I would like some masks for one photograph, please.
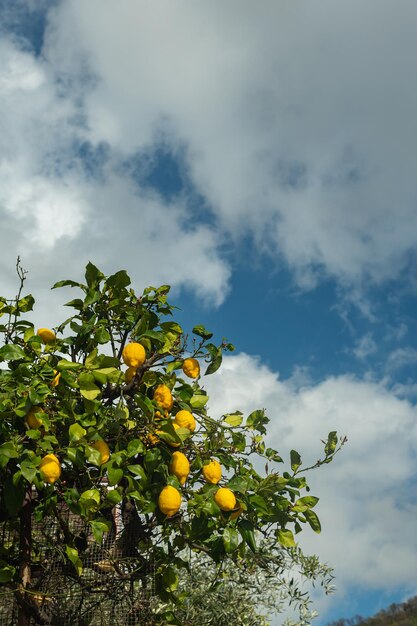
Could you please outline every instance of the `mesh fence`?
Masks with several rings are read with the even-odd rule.
[[[4,587],[0,594],[0,626],[14,626],[18,624],[18,602],[23,604],[30,617],[30,625],[47,624],[62,626],[124,626],[137,625],[152,626],[157,624],[154,611],[156,601],[155,592],[155,567],[151,544],[141,534],[142,528],[138,514],[123,517],[121,509],[112,510],[112,531],[104,533],[101,544],[94,540],[90,529],[82,519],[62,507],[57,514],[38,521],[32,520],[31,581],[23,597]],[[18,552],[19,540],[19,525],[3,521],[0,525],[1,546]],[[79,576],[65,553],[65,535],[69,532],[74,536],[82,566],[82,572]]]

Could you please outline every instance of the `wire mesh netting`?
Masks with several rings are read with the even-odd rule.
[[[31,574],[30,584],[23,594],[4,587],[0,593],[0,626],[13,626],[18,624],[18,606],[23,604],[30,618],[29,625],[46,624],[61,626],[132,626],[137,625],[152,626],[157,623],[154,612],[155,602],[155,569],[152,548],[146,537],[141,535],[143,528],[135,508],[133,514],[119,507],[111,512],[112,530],[104,533],[101,542],[94,540],[90,527],[79,517],[71,513],[64,505],[55,514],[40,521],[32,520]],[[6,549],[15,548],[18,555],[19,537],[19,524],[8,521],[0,523],[0,534],[1,546]],[[66,536],[69,532],[74,538],[82,570],[80,575],[66,554]]]

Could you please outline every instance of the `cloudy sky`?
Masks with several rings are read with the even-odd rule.
[[[58,309],[63,294],[47,291],[56,279],[80,277],[89,259],[106,272],[127,268],[139,290],[149,284],[171,283],[184,327],[200,322],[236,344],[238,351],[226,359],[222,373],[207,380],[214,413],[265,407],[271,418],[269,441],[284,454],[293,446],[314,462],[321,448],[320,439],[333,429],[350,439],[337,461],[309,478],[314,490],[321,498],[318,511],[324,525],[321,537],[306,533],[300,544],[335,567],[337,595],[319,602],[318,626],[338,617],[370,613],[417,593],[416,473],[417,469],[417,306],[417,88],[415,78],[417,7],[416,1],[360,0],[206,0],[122,0],[1,0],[0,11],[0,272],[3,295],[16,293],[15,260],[19,253],[28,272],[28,288],[37,298],[37,319],[44,325],[54,325],[66,314]]]

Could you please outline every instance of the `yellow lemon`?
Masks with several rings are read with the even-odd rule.
[[[231,511],[236,508],[236,498],[233,492],[227,488],[223,487],[218,489],[218,490],[214,496],[214,500],[221,510],[226,511]]]
[[[162,513],[164,513],[167,517],[171,517],[177,513],[180,507],[182,498],[180,493],[173,486],[167,485],[169,486],[164,487],[159,496],[158,501],[158,505]]]
[[[59,478],[61,474],[61,465],[57,457],[53,454],[48,454],[42,458],[39,468],[43,479],[46,483],[52,484],[56,482]]]
[[[135,367],[128,367],[128,369],[126,371],[124,376],[125,380],[125,381],[128,385],[133,379],[136,374],[137,370]]]
[[[100,463],[101,465],[105,463],[109,460],[110,456],[110,450],[108,445],[105,441],[101,440],[96,440],[98,441],[91,442],[89,445],[99,451],[101,458]]]
[[[54,370],[54,377],[51,383],[51,386],[54,387],[58,386],[60,380],[61,374],[61,373],[56,370]]]
[[[55,333],[51,330],[47,328],[41,328],[37,330],[37,335],[41,337],[43,343],[47,344],[52,343],[55,341],[56,337]]]
[[[122,353],[122,358],[125,364],[129,367],[137,368],[141,366],[146,359],[146,355],[144,347],[141,344],[133,342],[126,345]]]
[[[209,463],[203,466],[202,471],[204,477],[206,481],[212,484],[217,484],[220,480],[222,476],[222,469],[220,463],[216,460],[212,459]]]
[[[188,460],[186,456],[181,452],[177,451],[173,453],[169,467],[170,473],[177,477],[181,485],[185,483],[190,471],[190,465]]]
[[[167,419],[169,415],[169,412],[166,410],[165,410],[163,415],[160,411],[155,411],[154,418],[160,420],[158,419],[163,419],[163,418]]]
[[[159,384],[156,388],[154,392],[154,399],[157,403],[162,409],[170,411],[173,405],[173,399],[171,391],[168,386],[164,384]]]
[[[185,375],[191,378],[197,378],[200,374],[200,366],[198,360],[194,358],[188,358],[184,360],[182,368]]]
[[[40,425],[41,427],[41,421],[36,417],[36,413],[42,413],[43,409],[39,406],[35,406],[30,409],[30,410],[26,417],[26,422],[29,427],[29,428],[34,429],[39,428]]]
[[[196,425],[196,421],[193,415],[187,410],[181,410],[176,414],[174,423],[183,428],[187,428],[190,432],[194,432]]]

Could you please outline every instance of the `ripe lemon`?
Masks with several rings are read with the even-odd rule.
[[[146,355],[144,347],[141,344],[133,342],[126,345],[122,353],[122,358],[125,364],[129,367],[137,368],[141,366],[146,359]]]
[[[101,465],[105,463],[109,460],[110,456],[110,450],[108,445],[105,441],[101,440],[96,440],[98,441],[91,442],[89,445],[99,451],[101,458],[100,463]]]
[[[214,496],[214,500],[221,510],[226,511],[230,511],[236,508],[236,498],[233,492],[227,488],[223,487],[218,489],[218,490]]]
[[[60,477],[61,473],[61,465],[57,457],[53,454],[48,454],[42,458],[39,468],[43,479],[46,483],[53,484]]]
[[[178,479],[181,485],[185,483],[190,471],[190,465],[188,460],[186,456],[181,452],[177,451],[172,454],[171,462],[169,468],[171,474],[175,475]]]
[[[51,386],[54,387],[58,386],[60,380],[61,374],[61,373],[56,370],[54,370],[54,377],[51,383]]]
[[[37,335],[41,337],[43,343],[47,344],[52,343],[55,341],[56,337],[55,333],[51,330],[47,328],[41,328],[37,330]]]
[[[41,421],[36,417],[36,413],[42,413],[43,409],[39,406],[35,406],[30,409],[30,410],[26,417],[26,422],[29,427],[29,428],[34,429],[39,428],[41,425]]]
[[[200,366],[198,360],[194,358],[188,358],[184,360],[182,368],[185,375],[191,378],[197,378],[200,374]]]
[[[168,386],[164,384],[159,384],[156,388],[154,392],[154,399],[157,403],[162,409],[170,411],[173,405],[173,399],[171,391]]]
[[[158,505],[162,513],[164,513],[167,517],[171,517],[177,513],[180,507],[182,498],[180,493],[173,486],[167,485],[169,486],[164,487],[159,496],[158,501]]]
[[[129,384],[133,379],[136,374],[137,369],[134,367],[128,367],[128,368],[126,371],[124,376],[126,384]]]
[[[212,459],[209,463],[203,466],[202,471],[204,477],[206,481],[212,484],[217,484],[220,480],[222,476],[222,469],[220,463],[216,460]]]
[[[192,413],[187,410],[180,410],[175,417],[175,423],[179,426],[183,428],[187,428],[190,432],[194,432],[196,425],[196,421]]]

